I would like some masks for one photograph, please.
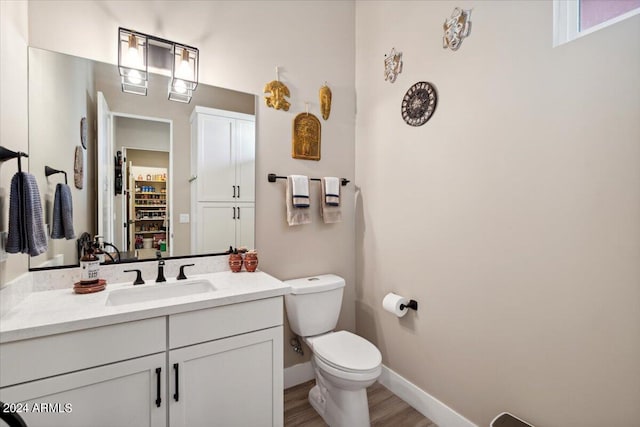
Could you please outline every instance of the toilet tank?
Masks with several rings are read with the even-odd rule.
[[[340,312],[345,281],[342,277],[330,274],[296,279],[285,281],[291,288],[291,293],[285,295],[285,303],[287,315],[291,329],[299,336],[304,337],[318,335],[333,330],[337,323]]]

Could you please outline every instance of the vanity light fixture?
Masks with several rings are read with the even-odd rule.
[[[175,101],[189,103],[198,83],[198,49],[183,45],[178,44],[174,44],[174,49],[172,65],[172,74],[169,86],[169,94],[168,99]]]
[[[132,93],[146,96],[150,70],[169,77],[168,94],[168,99],[177,102],[189,103],[198,84],[199,50],[193,47],[119,27],[118,65],[121,77],[123,92]]]
[[[118,65],[123,92],[147,96],[148,72],[148,38],[146,35],[121,28],[119,28],[118,59]]]

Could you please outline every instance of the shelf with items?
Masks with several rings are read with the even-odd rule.
[[[170,183],[168,182],[167,169],[158,167],[138,167],[134,165],[131,169],[131,179],[130,183],[134,190],[130,194],[131,241],[135,249],[150,249],[167,251],[169,233],[169,189]]]
[[[135,231],[135,249],[157,249],[163,252],[167,251],[167,238],[166,231],[148,230],[150,231]]]

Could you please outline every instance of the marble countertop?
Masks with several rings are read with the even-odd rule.
[[[4,343],[119,323],[238,303],[289,294],[290,287],[281,281],[263,272],[250,273],[246,272],[235,273],[226,271],[222,272],[189,276],[189,281],[199,279],[210,280],[216,291],[119,305],[108,305],[107,300],[111,292],[122,289],[162,286],[166,284],[181,283],[171,278],[165,283],[157,284],[149,281],[144,285],[133,286],[130,282],[121,284],[108,284],[104,291],[91,294],[75,294],[72,288],[67,289],[33,292],[0,319],[0,343]]]

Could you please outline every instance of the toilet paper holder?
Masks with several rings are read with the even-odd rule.
[[[417,311],[418,309],[418,302],[415,300],[411,299],[408,303],[409,304],[402,304],[400,305],[400,309],[403,310],[406,308],[412,309]]]

